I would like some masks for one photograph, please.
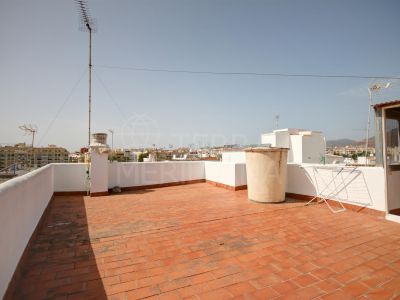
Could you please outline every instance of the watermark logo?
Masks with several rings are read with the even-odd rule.
[[[149,147],[155,144],[159,144],[160,134],[160,128],[158,122],[146,114],[136,114],[124,121],[121,127],[122,142],[125,147]]]

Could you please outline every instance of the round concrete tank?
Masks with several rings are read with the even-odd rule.
[[[245,149],[246,155],[246,169],[247,179],[248,197],[251,201],[270,203],[276,203],[285,201],[285,195],[287,171],[287,159],[288,149],[286,148],[258,147]]]
[[[107,134],[105,133],[94,133],[90,136],[92,136],[92,144],[102,144],[106,145],[107,143]]]

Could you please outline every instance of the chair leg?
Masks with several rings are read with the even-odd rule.
[[[312,203],[315,199],[318,199],[318,196],[313,197],[310,201],[309,201],[304,205],[307,206]],[[318,201],[317,203],[319,203]]]

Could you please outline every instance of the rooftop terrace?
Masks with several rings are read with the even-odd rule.
[[[310,298],[327,299],[393,299],[400,296],[400,225],[374,216],[348,211],[338,214],[332,214],[325,205],[304,206],[304,202],[289,200],[281,204],[261,204],[248,202],[246,190],[234,191],[219,188],[206,183],[193,184],[151,189],[93,198],[82,196],[55,196],[33,241],[22,266],[22,277],[17,282],[14,299],[54,298],[59,299],[137,299],[141,298],[158,299],[269,299]]]

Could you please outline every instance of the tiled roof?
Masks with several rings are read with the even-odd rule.
[[[254,203],[247,200],[247,191],[230,191],[203,183],[152,189],[94,198],[82,196],[56,196],[51,204],[49,212],[28,253],[21,279],[18,283],[14,299],[138,299],[152,297],[148,299],[271,299],[309,299],[313,298],[324,299],[393,299],[400,294],[400,226],[368,215],[349,211],[333,215],[325,205],[304,206],[304,202],[289,201],[285,203],[268,205]]]

